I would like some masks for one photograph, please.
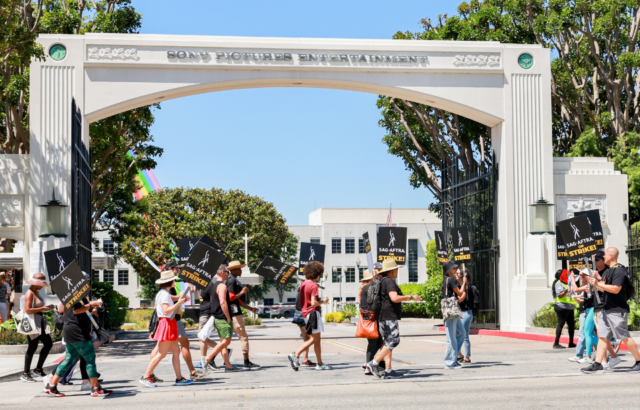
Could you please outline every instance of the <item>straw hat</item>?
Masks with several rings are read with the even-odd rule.
[[[174,280],[178,278],[173,272],[174,271],[162,271],[160,279],[156,280],[155,283],[157,284],[161,284],[169,282]]]
[[[404,268],[406,266],[399,266],[394,259],[390,258],[386,259],[382,262],[382,270],[378,274],[390,271],[396,269],[400,268]]]
[[[46,276],[42,273],[37,273],[33,274],[30,280],[25,283],[31,285],[37,286],[48,287],[49,287],[49,285],[46,281]]]
[[[241,264],[241,262],[237,261],[232,261],[228,264],[227,268],[229,271],[237,269],[241,269],[247,266],[245,265],[247,264]]]
[[[370,269],[365,269],[365,270],[363,273],[363,277],[361,281],[361,282],[373,279],[373,274],[368,270]]]

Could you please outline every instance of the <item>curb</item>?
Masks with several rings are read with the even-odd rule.
[[[266,329],[267,327],[267,325],[252,325],[248,326],[245,326],[245,329],[249,330],[256,329]]]
[[[0,345],[0,354],[5,355],[25,355],[29,345]],[[53,346],[49,354],[57,354],[62,352],[66,349],[62,346],[62,341],[57,341],[59,342],[54,342]],[[35,354],[39,354],[42,349],[42,344],[39,344]]]
[[[0,383],[6,382],[17,381],[19,380],[22,374],[22,370],[18,370],[14,373],[5,375],[0,377]],[[43,371],[47,374],[51,372],[64,360],[64,356],[57,359],[51,364],[43,366]],[[40,382],[36,379],[36,383]]]

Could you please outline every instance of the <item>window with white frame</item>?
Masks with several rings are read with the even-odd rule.
[[[320,244],[321,242],[320,238],[310,238],[310,243],[313,244]]]
[[[345,278],[347,283],[355,283],[355,268],[353,267],[347,267],[345,273]]]
[[[107,283],[114,284],[114,270],[112,269],[106,269],[104,270],[103,271],[103,281]]]
[[[359,254],[364,254],[366,253],[365,248],[365,242],[364,238],[359,238],[358,242],[359,244]]]
[[[345,253],[348,254],[354,254],[355,252],[355,239],[353,238],[346,238],[345,241]]]
[[[111,240],[107,239],[103,239],[103,251],[108,255],[114,255],[115,253],[115,242]]]
[[[332,268],[332,282],[335,283],[339,283],[343,280],[341,280],[342,273],[342,269],[341,267],[337,267],[336,269],[335,267],[335,272]]]
[[[342,253],[341,244],[341,238],[332,238],[332,254],[338,254]]]
[[[124,286],[129,285],[129,270],[127,269],[118,269],[118,285],[120,286]]]

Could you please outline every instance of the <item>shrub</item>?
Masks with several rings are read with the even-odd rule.
[[[339,323],[343,321],[345,318],[344,314],[341,312],[333,312],[335,313],[330,313],[326,315],[325,316],[325,322]]]
[[[351,320],[347,318],[345,318],[345,319],[340,322],[342,323],[351,323]]]
[[[122,310],[118,310],[118,307],[129,307],[129,300],[121,294],[113,289],[113,287],[110,283],[94,281],[92,284],[93,295],[103,301],[105,310],[104,315],[104,327],[109,330],[119,329],[125,322],[127,311]]]
[[[353,317],[356,317],[358,312],[356,305],[344,305],[341,310],[341,312],[344,316],[345,318],[349,319]]]
[[[28,344],[27,337],[28,336],[17,333],[15,330],[5,328],[0,328],[0,345],[13,345]]]
[[[430,276],[426,283],[420,284],[407,284],[399,285],[404,295],[414,294],[421,296],[425,303],[417,304],[402,304],[403,315],[414,317],[429,317],[442,318],[441,305],[442,293],[441,289],[443,277],[440,274]]]
[[[530,319],[531,324],[535,327],[550,328],[556,328],[558,323],[557,319],[557,315],[554,309],[554,302],[549,302],[540,309],[533,314]],[[580,313],[577,307],[574,311],[575,328],[579,330],[579,317]]]
[[[244,319],[245,321],[245,325],[248,326],[261,325],[262,323],[261,319],[259,318],[253,319],[255,318],[248,317]]]

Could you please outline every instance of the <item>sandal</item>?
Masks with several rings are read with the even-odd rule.
[[[465,363],[471,363],[470,357],[469,359],[467,359],[465,357],[464,362]]]

